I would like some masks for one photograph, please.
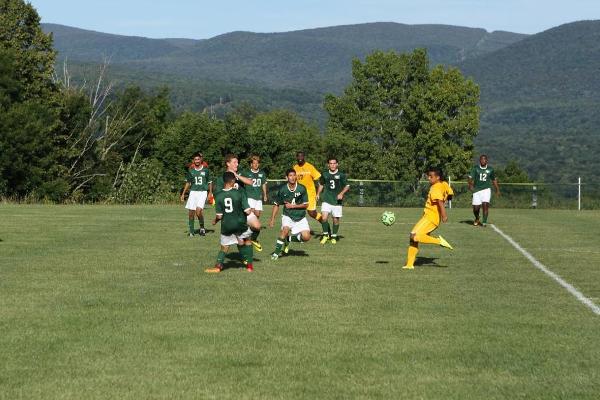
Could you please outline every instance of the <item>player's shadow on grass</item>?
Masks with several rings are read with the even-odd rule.
[[[417,257],[415,261],[415,266],[427,267],[446,268],[448,267],[445,265],[440,265],[436,263],[437,258],[427,257]]]
[[[473,226],[473,220],[462,220],[460,221],[459,222],[459,223],[464,224],[470,225]]]
[[[205,229],[205,233],[213,233],[216,231],[213,229]],[[194,232],[195,235],[199,235],[200,233],[200,229],[195,229]]]
[[[309,256],[304,250],[300,250],[290,249],[286,256],[301,257],[305,257]]]

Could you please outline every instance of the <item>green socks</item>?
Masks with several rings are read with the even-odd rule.
[[[251,239],[253,241],[257,241],[258,237],[260,233],[260,230],[254,231],[256,230],[252,230]]]
[[[321,223],[324,235],[329,235],[330,233],[330,226],[328,221],[326,219],[325,221]],[[335,225],[334,226],[335,228]]]
[[[189,232],[190,234],[194,234],[194,218],[190,218],[189,220],[188,218],[188,222]]]
[[[248,246],[244,245],[245,246],[241,246],[240,252],[242,256],[242,257],[248,264],[252,264],[253,262],[253,246],[251,245]]]
[[[277,239],[276,245],[274,253],[276,254],[280,254],[282,250],[284,243],[284,239]]]
[[[302,242],[302,236],[299,232],[297,235],[290,235],[289,237],[289,241],[292,242]]]
[[[335,237],[337,237],[337,234],[339,230],[339,224],[333,224],[333,232],[332,236]]]
[[[199,222],[201,230],[202,229],[204,229],[205,225],[204,218],[203,214],[202,216],[198,217]]]
[[[217,264],[223,264],[225,260],[225,252],[221,250],[222,251],[219,251],[217,258]]]

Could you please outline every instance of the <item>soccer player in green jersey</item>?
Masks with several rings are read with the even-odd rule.
[[[350,188],[347,182],[346,174],[338,170],[338,159],[331,156],[328,160],[328,170],[324,172],[320,178],[320,184],[317,193],[317,200],[322,199],[321,207],[323,235],[320,242],[323,246],[329,239],[332,244],[336,244],[340,221],[342,214],[342,207],[344,196]],[[332,214],[333,231],[331,234],[328,218],[329,214]]]
[[[247,271],[253,272],[253,252],[252,243],[250,239],[251,231],[248,227],[246,217],[251,211],[244,191],[234,189],[236,178],[232,172],[224,172],[222,179],[224,182],[224,187],[215,197],[215,203],[216,215],[213,225],[221,221],[221,234],[220,243],[221,247],[217,257],[217,261],[214,267],[206,269],[205,272],[210,273],[220,273],[224,268],[223,264],[230,245],[237,244],[245,263]]]
[[[188,209],[188,217],[189,237],[194,236],[194,224],[195,216],[198,218],[200,226],[200,236],[205,236],[204,218],[203,211],[207,197],[211,195],[212,187],[209,170],[203,166],[203,155],[200,153],[195,153],[192,159],[193,162],[192,167],[187,170],[185,179],[186,181],[180,199],[182,203],[185,199],[185,194],[189,188],[190,191],[185,208]]]
[[[254,215],[259,218],[263,209],[263,201],[267,202],[267,178],[265,172],[260,169],[260,157],[254,154],[250,159],[250,169],[240,172],[240,176],[251,180],[251,184],[245,185],[244,187],[248,198],[248,202]],[[254,248],[258,251],[262,251],[262,245],[257,241],[261,230],[253,230],[252,239]]]
[[[286,243],[286,239],[290,241],[303,242],[309,241],[311,237],[309,224],[306,218],[306,211],[309,201],[306,188],[297,182],[297,175],[295,169],[288,169],[286,172],[287,183],[281,186],[277,192],[273,201],[273,208],[269,224],[270,228],[274,226],[274,220],[281,205],[283,209],[281,228],[276,244],[275,250],[271,255],[271,260],[277,260],[280,256],[283,248]]]
[[[250,185],[253,183],[250,179],[240,175],[237,173],[239,164],[239,160],[238,157],[232,154],[225,155],[225,162],[226,172],[231,172],[235,175],[236,180],[234,184],[234,189],[238,190],[246,185]],[[252,213],[248,215],[247,222],[250,228],[254,231],[260,231],[261,225],[259,219]],[[221,191],[222,191],[224,186],[224,182],[222,177],[217,177],[214,190],[215,196]],[[261,248],[259,251],[263,250]]]
[[[473,191],[472,203],[473,209],[473,213],[475,217],[474,224],[476,226],[480,225],[485,227],[487,223],[491,196],[491,187],[494,186],[497,195],[500,196],[500,191],[497,179],[493,168],[488,165],[488,155],[482,154],[479,159],[479,165],[473,167],[468,177],[469,178],[468,182],[469,190]],[[483,208],[483,221],[480,223],[480,209]]]

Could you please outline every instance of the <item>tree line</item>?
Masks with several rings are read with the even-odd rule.
[[[315,165],[324,165],[328,156],[335,155],[350,177],[369,179],[391,179],[406,181],[416,190],[419,178],[428,166],[441,166],[447,174],[460,178],[469,171],[473,157],[473,140],[479,129],[479,88],[454,68],[430,67],[426,51],[422,48],[406,54],[374,51],[363,61],[355,59],[352,66],[352,82],[340,96],[327,95],[322,103],[329,119],[324,131],[292,111],[283,109],[261,112],[247,102],[218,117],[204,110],[176,113],[170,102],[167,88],[150,91],[135,86],[118,89],[106,77],[106,65],[101,65],[97,78],[87,82],[73,84],[67,67],[57,68],[51,36],[41,32],[39,16],[32,5],[21,0],[0,0],[0,197],[16,199],[46,199],[57,202],[76,201],[154,202],[166,198],[180,188],[185,169],[193,153],[201,150],[214,172],[220,171],[225,153],[235,153],[242,161],[257,153],[270,177],[281,177],[293,161],[296,150],[304,150]]]

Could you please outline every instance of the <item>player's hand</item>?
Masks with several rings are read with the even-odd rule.
[[[263,202],[266,203],[268,202],[268,197],[266,196],[263,197]]]
[[[271,228],[273,228],[274,224],[274,219],[270,219],[268,226]]]
[[[183,202],[184,202],[185,196],[184,198],[184,194],[183,193],[180,197],[180,201]]]
[[[447,216],[443,216],[442,218],[442,222],[446,223],[448,221],[448,217]]]
[[[285,207],[286,209],[290,209],[294,208],[294,204],[288,203],[290,202],[285,202],[284,205],[285,203]]]
[[[215,219],[212,221],[212,225],[216,225],[218,221],[219,220]]]
[[[343,200],[344,195],[340,193],[340,194],[337,195],[337,200]]]

